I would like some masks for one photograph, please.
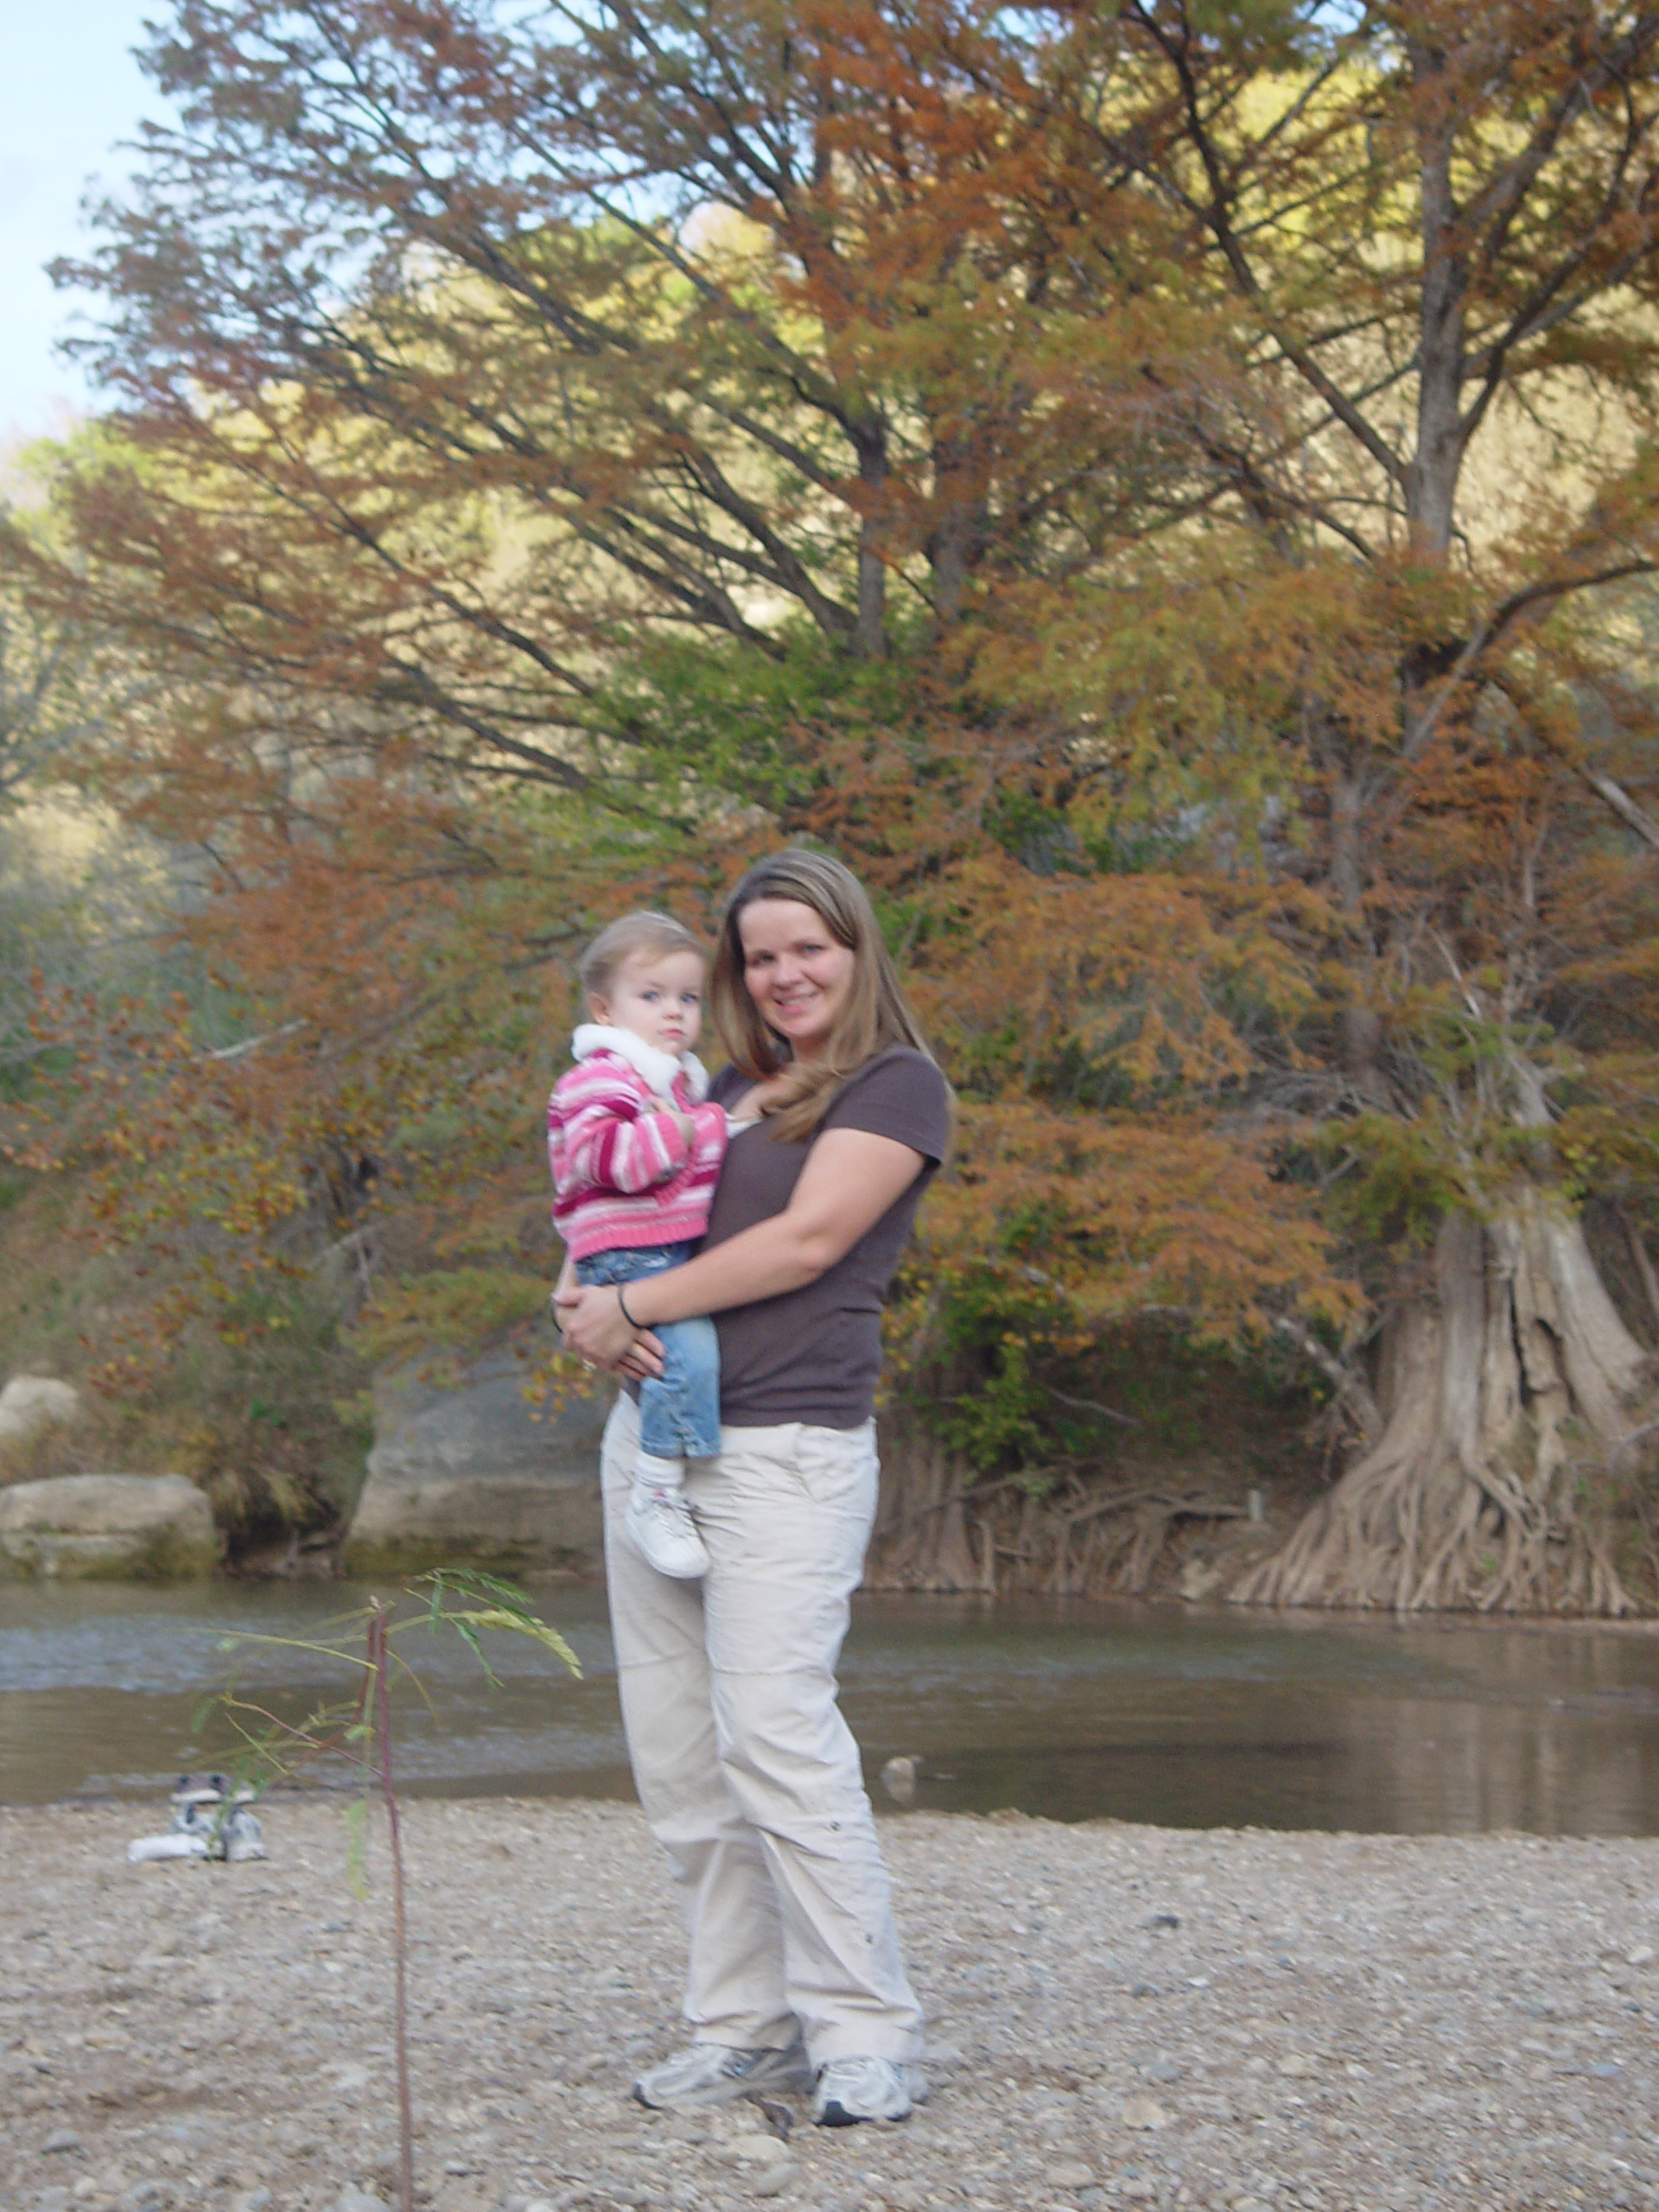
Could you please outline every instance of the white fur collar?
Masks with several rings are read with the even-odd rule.
[[[576,1027],[572,1039],[573,1057],[579,1062],[600,1052],[614,1052],[628,1061],[658,1096],[671,1096],[674,1077],[684,1075],[695,1101],[702,1102],[708,1095],[709,1077],[698,1058],[690,1052],[676,1057],[651,1046],[632,1033],[613,1026],[588,1022]]]

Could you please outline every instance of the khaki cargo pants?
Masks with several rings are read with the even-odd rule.
[[[712,1563],[702,1582],[669,1580],[646,1566],[622,1522],[637,1446],[638,1412],[625,1395],[607,1424],[602,1459],[610,1602],[625,1721],[636,1783],[647,1818],[686,1894],[691,1948],[684,2011],[698,2042],[784,2049],[802,2037],[814,2066],[851,2055],[906,2060],[919,2055],[921,2016],[899,1956],[888,1886],[854,1738],[837,1707],[836,1669],[875,1509],[878,1467],[873,1421],[849,1433],[807,1425],[723,1429],[719,1459],[690,1464],[684,1489]]]

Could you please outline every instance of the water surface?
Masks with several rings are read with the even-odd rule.
[[[1659,1635],[1601,1626],[1411,1621],[1052,1601],[861,1598],[843,1664],[843,1701],[874,1777],[893,1753],[921,1758],[916,1804],[938,1810],[1017,1809],[1066,1820],[1109,1817],[1184,1827],[1242,1826],[1421,1833],[1516,1829],[1545,1834],[1659,1834]],[[187,1586],[12,1585],[0,1588],[0,1802],[130,1795],[157,1800],[180,1767],[210,1765],[230,1742],[221,1722],[200,1720],[202,1699],[235,1669],[247,1693],[296,1718],[348,1672],[289,1644],[220,1648],[238,1630],[303,1639],[364,1596],[346,1585],[216,1584]],[[602,1592],[563,1585],[537,1592],[537,1609],[568,1635],[584,1666],[579,1683],[531,1644],[500,1637],[491,1647],[499,1688],[453,1640],[408,1647],[433,1697],[433,1716],[406,1697],[397,1734],[399,1772],[411,1791],[445,1795],[631,1796]]]

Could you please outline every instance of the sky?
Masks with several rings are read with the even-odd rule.
[[[88,239],[79,209],[91,175],[114,185],[127,173],[130,158],[112,150],[118,141],[133,137],[141,116],[162,117],[163,105],[130,52],[143,39],[144,19],[166,19],[168,0],[0,0],[0,448],[63,428],[97,403],[76,368],[55,357],[53,344],[71,327],[74,302],[52,287],[43,266],[57,255],[81,251]]]

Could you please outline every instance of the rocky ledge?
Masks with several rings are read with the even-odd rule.
[[[601,1535],[598,1445],[610,1396],[576,1399],[561,1409],[543,1409],[526,1402],[522,1363],[505,1353],[482,1357],[454,1376],[440,1376],[428,1362],[382,1376],[375,1388],[374,1442],[364,1487],[347,1533],[342,1560],[348,1573],[402,1573],[461,1560],[510,1572],[587,1562],[596,1554]]]
[[[179,1475],[82,1474],[0,1487],[0,1575],[65,1579],[187,1579],[210,1573],[219,1562],[221,1548],[207,1498],[194,1484]]]

